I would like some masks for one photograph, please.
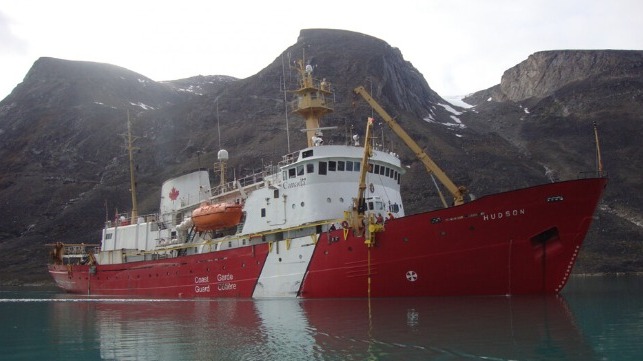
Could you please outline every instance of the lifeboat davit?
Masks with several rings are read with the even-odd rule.
[[[197,231],[204,231],[228,228],[238,225],[240,223],[242,215],[242,206],[238,204],[222,203],[218,203],[216,204],[203,204],[192,212],[192,221]]]

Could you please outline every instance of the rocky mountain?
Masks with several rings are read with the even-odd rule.
[[[512,144],[517,151],[537,163],[554,178],[568,179],[579,175],[578,170],[589,170],[596,157],[587,157],[594,149],[594,143],[589,141],[592,123],[597,124],[602,152],[602,162],[610,180],[593,231],[585,245],[584,256],[576,267],[584,271],[640,271],[643,252],[643,196],[640,191],[643,184],[643,150],[640,145],[643,132],[643,51],[568,51],[540,51],[504,73],[499,85],[470,95],[465,100],[476,105],[474,110],[461,116],[463,122],[477,131],[497,134]]]
[[[288,113],[289,91],[296,88],[296,77],[290,66],[302,56],[314,69],[315,77],[328,79],[335,94],[335,112],[324,119],[322,126],[337,126],[337,130],[324,133],[325,143],[345,143],[352,131],[362,134],[371,109],[351,92],[354,87],[363,84],[386,110],[425,148],[457,184],[465,185],[477,196],[545,182],[553,175],[563,178],[576,177],[578,171],[595,169],[592,122],[598,122],[606,167],[612,181],[577,268],[579,272],[614,271],[640,271],[642,204],[636,191],[641,185],[640,150],[636,141],[641,133],[641,122],[634,116],[641,113],[641,52],[540,52],[505,73],[500,85],[471,95],[466,100],[476,106],[464,109],[451,105],[431,89],[420,72],[404,59],[400,50],[368,35],[338,30],[303,29],[296,42],[256,75],[243,79],[221,76],[202,76],[167,82],[155,82],[142,75],[113,65],[46,58],[38,59],[24,79],[0,105],[0,226],[0,284],[48,281],[46,270],[47,251],[43,245],[57,241],[95,243],[99,238],[102,223],[116,212],[130,209],[128,161],[123,140],[128,112],[136,135],[139,212],[156,213],[161,182],[184,172],[213,165],[220,147],[230,151],[229,171],[240,175],[281,160],[281,156],[304,146],[303,121]],[[420,163],[386,127],[378,123],[376,130],[381,142],[398,153],[409,170],[403,181],[406,210],[411,213],[439,207],[438,195]]]

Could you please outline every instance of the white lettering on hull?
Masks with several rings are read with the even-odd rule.
[[[227,291],[236,290],[237,286],[234,282],[230,282],[234,280],[234,274],[217,274],[216,280],[223,283],[217,284],[217,291]],[[194,278],[195,288],[195,293],[209,293],[211,290],[211,286],[209,283],[209,276],[197,276]]]
[[[495,220],[500,220],[500,219],[512,217],[524,215],[526,214],[525,209],[512,209],[514,210],[510,210],[495,212],[488,214],[483,214],[483,219],[484,221]]]
[[[218,274],[217,277],[217,281],[221,282],[224,281],[232,281],[234,278],[235,277],[231,274]]]
[[[209,281],[209,277],[207,276],[196,276],[194,280],[195,286],[195,293],[209,293],[210,291],[210,285],[206,283],[210,282]],[[206,284],[208,285],[203,285]]]
[[[222,291],[226,291],[235,290],[236,288],[236,284],[234,283],[222,283],[224,284],[220,284],[217,286],[217,290]]]
[[[234,283],[228,281],[234,281],[234,277],[233,274],[217,274],[217,281],[220,282],[224,282],[217,285],[217,290],[220,291],[227,291],[236,290],[236,286],[238,286]]]
[[[209,293],[210,291],[210,285],[204,286],[197,286],[199,285],[195,286],[195,293]]]

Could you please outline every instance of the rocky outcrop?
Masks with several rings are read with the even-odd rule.
[[[643,130],[643,51],[587,50],[563,50],[534,53],[526,60],[505,72],[499,85],[475,93],[464,99],[475,106],[474,111],[462,115],[463,122],[477,131],[495,134],[514,145],[517,151],[538,163],[554,179],[567,179],[584,175],[596,170],[595,147],[592,131],[593,123],[598,126],[604,169],[609,175],[610,181],[595,223],[599,233],[589,236],[576,269],[582,272],[638,271],[643,267],[643,263],[637,255],[643,254],[643,228],[640,221],[643,217],[643,194],[636,189],[641,187],[640,171],[643,167],[640,140]]]
[[[560,50],[538,52],[531,55],[526,60],[504,72],[495,100],[519,102],[531,98],[543,98],[568,85],[582,80],[607,78],[614,79],[629,79],[643,76],[643,51],[599,50]]]

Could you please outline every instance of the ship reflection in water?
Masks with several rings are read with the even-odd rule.
[[[91,337],[102,359],[177,360],[211,359],[224,360],[369,360],[486,359],[591,360],[597,358],[585,340],[563,298],[559,296],[487,297],[392,299],[362,299],[288,300],[194,300],[186,301],[164,300],[103,300],[52,303],[51,324],[56,325],[58,341],[72,345],[76,342],[86,344]]]

